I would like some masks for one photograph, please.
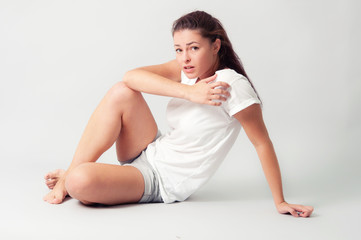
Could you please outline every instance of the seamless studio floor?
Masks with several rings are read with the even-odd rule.
[[[358,233],[360,225],[359,215],[361,211],[360,194],[350,189],[340,187],[336,189],[316,187],[306,192],[306,186],[309,182],[291,184],[302,190],[285,189],[288,194],[288,201],[297,201],[302,196],[302,203],[310,203],[316,208],[312,217],[307,219],[295,218],[289,215],[281,215],[276,212],[270,195],[265,184],[222,180],[216,176],[204,187],[187,201],[173,204],[133,204],[110,207],[99,206],[95,207],[87,207],[72,199],[67,199],[62,205],[51,205],[42,201],[42,196],[48,192],[43,182],[43,176],[50,166],[31,166],[32,171],[28,171],[30,167],[29,163],[19,167],[10,168],[1,170],[1,202],[2,209],[1,213],[0,238],[5,239],[163,239],[167,240],[190,239],[340,239],[358,239]]]
[[[162,0],[152,1],[52,1],[0,0],[0,158],[0,240],[24,239],[69,240],[148,239],[165,240],[263,240],[276,239],[339,240],[360,239],[361,187],[360,139],[361,135],[361,67],[361,30],[361,1],[354,0],[336,1],[288,1],[284,0],[268,1],[183,1],[176,5],[171,1]],[[71,198],[60,205],[51,205],[41,200],[48,191],[42,177],[50,170],[67,167],[89,117],[110,87],[122,78],[127,71],[136,67],[161,63],[174,58],[170,28],[176,18],[195,9],[209,12],[223,22],[236,51],[240,56],[264,103],[264,119],[280,160],[286,200],[292,203],[312,205],[316,209],[312,217],[305,219],[280,214],[276,211],[255,150],[243,131],[225,161],[211,181],[185,202],[170,204],[132,204],[109,207],[88,207]],[[165,133],[168,98],[144,94],[158,125]]]

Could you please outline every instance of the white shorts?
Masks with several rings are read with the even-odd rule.
[[[140,155],[133,159],[125,162],[121,162],[122,167],[123,166],[132,166],[136,168],[142,173],[144,180],[145,186],[143,195],[139,203],[148,203],[163,202],[163,200],[160,194],[159,185],[159,181],[157,176],[153,168],[146,157],[145,150],[143,150]],[[158,131],[157,135],[154,141],[161,135],[160,131]]]

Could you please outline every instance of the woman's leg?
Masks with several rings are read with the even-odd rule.
[[[130,166],[125,166],[97,163],[84,163],[77,167],[67,176],[65,184],[68,192],[70,196],[77,199],[85,204],[99,203],[102,204],[110,205],[126,203],[133,203],[137,202],[142,198],[144,190],[144,180],[142,174],[137,168]]]
[[[98,106],[91,117],[78,145],[74,157],[73,161],[78,162],[94,162],[108,149],[117,141],[117,154],[121,157],[118,161],[125,161],[138,155],[155,137],[157,133],[157,126],[150,110],[141,93],[128,88],[124,83],[120,82],[113,86]]]
[[[78,166],[84,163],[94,162],[108,149],[117,141],[117,153],[119,161],[125,161],[135,157],[155,138],[157,131],[157,126],[149,108],[140,92],[135,91],[126,87],[124,83],[120,82],[112,87],[100,103],[92,115],[86,127],[78,145],[71,164],[67,171],[59,178],[51,192],[44,197],[44,200],[51,203],[61,203],[67,194],[65,180],[68,174],[77,169]],[[52,180],[51,175],[47,174],[47,180]],[[95,173],[93,167],[89,174]]]

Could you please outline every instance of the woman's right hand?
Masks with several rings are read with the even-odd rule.
[[[227,90],[230,86],[226,82],[222,82],[220,81],[212,83],[216,78],[217,76],[216,74],[212,76],[199,81],[193,85],[191,85],[187,94],[186,99],[196,103],[212,105],[213,106],[219,106],[222,104],[221,101],[226,101],[227,99],[230,95],[229,91]]]

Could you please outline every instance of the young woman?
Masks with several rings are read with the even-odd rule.
[[[263,121],[259,98],[230,42],[226,33],[219,21],[205,12],[196,11],[188,14],[175,21],[173,28],[173,36],[176,59],[163,64],[139,68],[126,73],[122,82],[115,84],[104,97],[92,115],[79,143],[70,166],[66,171],[58,170],[48,173],[45,177],[47,186],[53,190],[43,198],[49,203],[58,204],[68,195],[79,200],[85,204],[99,203],[107,205],[140,202],[163,202],[168,203],[185,200],[210,178],[233,145],[242,126],[257,152],[272,193],[275,205],[279,213],[289,213],[296,217],[309,217],[314,209],[308,206],[290,204],[286,202],[283,195],[281,177],[278,163],[273,146]],[[174,97],[169,103],[167,109],[167,119],[171,129],[168,133],[161,135],[150,110],[140,92]],[[116,142],[117,157],[122,166],[106,164],[95,163],[102,154],[111,147]]]

